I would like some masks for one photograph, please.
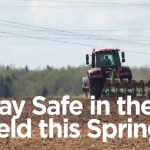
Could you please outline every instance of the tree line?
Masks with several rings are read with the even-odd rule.
[[[45,97],[52,96],[62,96],[65,94],[75,95],[77,96],[82,94],[82,88],[81,90],[82,82],[82,77],[85,76],[88,68],[84,66],[74,67],[69,66],[64,68],[59,68],[59,69],[48,66],[44,69],[29,70],[28,65],[24,68],[16,68],[12,66],[0,66],[0,97],[33,97],[38,95],[47,96]],[[146,67],[140,67],[142,68],[135,67],[133,69],[132,67],[133,76],[134,78],[139,79],[149,79],[150,77],[150,68]]]

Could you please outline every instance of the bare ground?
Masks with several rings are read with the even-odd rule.
[[[0,150],[54,150],[121,150],[150,150],[150,142],[146,139],[142,138],[134,139],[129,139],[126,137],[122,139],[117,138],[109,140],[107,143],[103,143],[101,137],[96,139],[92,139],[87,136],[89,129],[87,128],[87,124],[88,120],[93,118],[98,119],[104,122],[109,122],[116,123],[116,124],[125,120],[129,117],[128,116],[120,117],[117,112],[116,102],[113,97],[110,102],[111,106],[111,115],[109,116],[102,115],[100,116],[91,116],[90,113],[90,109],[89,111],[90,105],[89,100],[83,99],[81,99],[82,102],[84,106],[84,111],[82,115],[77,117],[74,116],[69,113],[66,117],[67,118],[68,118],[70,123],[76,122],[80,124],[80,130],[81,134],[79,138],[75,139],[70,138],[64,139],[65,138],[58,139],[56,135],[53,139],[48,138],[44,139],[41,138],[39,134],[39,130],[38,125],[40,119],[44,119],[47,123],[50,116],[46,114],[40,117],[36,116],[31,113],[34,107],[32,103],[32,99],[26,99],[26,105],[23,114],[17,122],[18,124],[26,121],[26,118],[32,118],[32,138],[30,139],[26,139],[16,138],[14,139],[10,138],[4,139],[0,139]],[[132,118],[134,122],[142,122],[146,124],[149,124],[149,117],[142,114],[142,115],[139,116],[133,115]],[[10,117],[8,117],[0,116],[0,122],[2,122],[10,124],[11,115]],[[55,116],[54,118],[55,122],[57,122],[61,123],[64,117],[62,116]],[[145,98],[138,98],[141,103],[143,102]],[[44,105],[48,105],[47,100]],[[18,102],[19,104],[19,99]]]

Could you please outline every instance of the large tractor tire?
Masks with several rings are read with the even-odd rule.
[[[96,96],[95,97],[95,98],[97,101],[100,97],[102,93],[103,85],[103,80],[99,79],[90,79],[89,84],[90,84],[90,88],[89,89],[90,95]]]
[[[88,99],[90,99],[89,84],[89,78],[86,76],[87,77],[83,77],[82,80],[82,90],[85,94],[85,97]]]

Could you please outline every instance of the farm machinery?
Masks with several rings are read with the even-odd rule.
[[[132,74],[131,69],[127,66],[122,66],[122,63],[126,62],[125,61],[125,53],[121,51],[121,60],[120,57],[120,50],[118,49],[93,49],[92,55],[91,58],[91,63],[89,63],[89,56],[90,55],[86,54],[86,64],[90,66],[87,72],[87,76],[82,78],[83,86],[82,84],[82,89],[86,96],[86,97],[90,98],[91,95],[94,95],[96,100],[97,99],[102,95],[121,96],[125,95],[140,96],[145,96],[146,90],[147,92],[146,87],[150,87],[150,79],[146,84],[144,80],[136,80],[132,78]],[[150,97],[150,92],[148,94]]]

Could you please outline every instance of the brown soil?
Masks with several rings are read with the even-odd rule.
[[[33,113],[31,113],[34,108],[33,104],[31,99],[26,99],[26,105],[23,114],[17,122],[18,124],[26,121],[27,118],[32,118],[32,138],[30,139],[26,139],[16,138],[14,139],[10,138],[4,139],[0,139],[0,150],[33,150],[121,150],[150,150],[150,142],[146,139],[142,138],[134,139],[133,138],[129,139],[125,136],[125,138],[121,139],[116,138],[114,139],[109,139],[107,143],[103,143],[101,137],[100,137],[96,139],[92,139],[87,136],[87,134],[89,130],[87,126],[87,122],[92,118],[101,120],[103,122],[111,122],[116,124],[122,122],[124,121],[122,120],[127,120],[128,116],[126,116],[122,117],[118,115],[116,107],[116,102],[114,97],[110,102],[111,106],[111,115],[109,116],[105,116],[104,114],[100,116],[91,116],[89,111],[90,105],[89,100],[83,99],[81,100],[84,106],[84,110],[82,115],[76,117],[70,114],[70,113],[66,116],[69,120],[69,124],[75,122],[80,124],[80,130],[81,134],[79,138],[75,139],[70,138],[64,139],[65,138],[58,139],[56,134],[53,139],[48,138],[44,139],[40,138],[38,124],[40,119],[44,120],[48,122],[48,120],[50,116],[46,114],[47,115],[40,116],[30,115]],[[139,116],[133,115],[132,118],[134,122],[142,122],[146,124],[149,124],[149,117],[143,114]],[[1,124],[2,122],[10,124],[11,115],[10,117],[8,117],[0,116],[0,120]],[[62,123],[62,121],[64,117],[62,116],[53,117],[55,122]],[[144,101],[144,98],[138,98],[141,103]],[[48,105],[46,100],[45,105]],[[19,104],[19,99],[18,102]]]

